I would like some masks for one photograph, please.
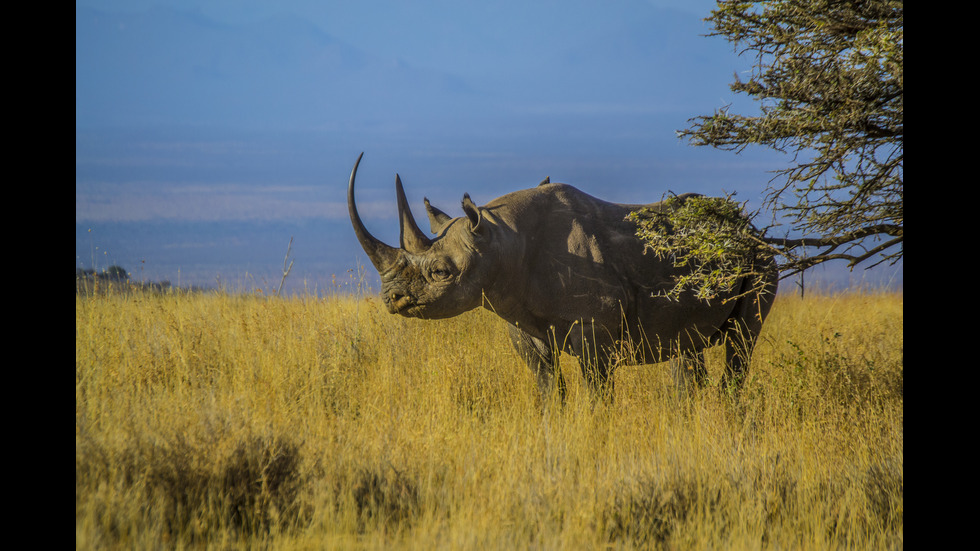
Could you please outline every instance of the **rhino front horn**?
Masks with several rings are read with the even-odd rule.
[[[399,176],[396,173],[396,191],[400,223],[400,246],[407,251],[414,254],[420,254],[431,248],[432,242],[418,226],[411,211]]]
[[[397,257],[399,250],[389,246],[377,239],[367,231],[359,216],[354,199],[354,186],[357,169],[363,155],[363,151],[358,157],[353,167],[349,181],[347,199],[350,219],[356,235],[360,244],[379,273],[384,273]]]

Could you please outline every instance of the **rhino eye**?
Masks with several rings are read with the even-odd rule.
[[[453,277],[453,273],[449,270],[444,268],[435,268],[431,270],[430,274],[433,279],[439,281],[444,281],[449,279]]]

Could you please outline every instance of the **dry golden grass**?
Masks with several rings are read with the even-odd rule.
[[[531,374],[510,349],[503,322],[484,310],[436,323],[389,316],[372,298],[277,298],[224,294],[132,294],[76,298],[76,547],[81,549],[228,548],[594,549],[599,548],[751,549],[902,548],[903,539],[903,295],[871,292],[833,296],[779,297],[756,352],[742,398],[734,405],[711,387],[685,400],[675,397],[666,364],[619,369],[614,403],[592,407],[573,360],[562,364],[570,388],[566,408],[542,414]],[[718,378],[722,357],[712,352],[708,371]]]

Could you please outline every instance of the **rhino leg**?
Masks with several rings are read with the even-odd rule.
[[[690,391],[703,387],[705,383],[707,375],[703,350],[692,354],[675,357],[670,360],[670,368],[677,388],[678,396],[686,396]]]
[[[776,284],[774,275],[770,291],[762,294],[754,293],[740,298],[723,332],[726,351],[726,361],[725,372],[721,381],[722,390],[736,397],[746,377],[752,352],[762,330],[763,323],[774,301]]]
[[[747,330],[742,323],[738,323],[736,328],[729,331],[725,338],[726,358],[725,371],[721,381],[722,390],[737,394],[745,380],[749,366],[749,362],[758,334]]]
[[[535,376],[538,388],[544,403],[552,396],[556,385],[561,405],[565,403],[566,389],[554,351],[545,341],[532,336],[512,325],[508,325],[509,335],[512,343],[519,356],[524,360]]]
[[[601,358],[597,359],[588,359],[584,357],[579,357],[579,361],[585,381],[590,389],[593,402],[612,402],[613,398],[614,382],[612,375],[612,365],[610,361]]]

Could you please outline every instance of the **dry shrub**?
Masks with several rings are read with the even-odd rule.
[[[405,474],[390,467],[386,469],[371,470],[359,467],[349,482],[350,493],[358,520],[359,531],[364,531],[371,527],[387,527],[410,523],[420,511],[420,495],[416,484]],[[343,488],[338,488],[338,493],[344,492]]]
[[[280,437],[252,436],[240,439],[226,452],[228,443],[217,437],[205,441],[195,440],[178,433],[166,440],[153,440],[136,437],[119,450],[87,439],[76,439],[76,486],[94,487],[112,486],[120,493],[138,497],[146,506],[139,512],[145,526],[155,526],[167,540],[209,541],[226,531],[240,537],[250,534],[261,534],[296,525],[304,516],[302,493],[305,481],[300,468],[301,450],[298,445]],[[118,538],[121,534],[118,525],[125,520],[110,514],[105,517],[104,530]]]
[[[699,508],[715,506],[720,497],[719,491],[708,491],[692,479],[678,479],[665,483],[648,480],[639,483],[636,490],[623,489],[616,496],[613,503],[604,513],[603,521],[608,539],[612,542],[621,541],[642,547],[661,546],[667,543],[676,527],[683,522]]]

